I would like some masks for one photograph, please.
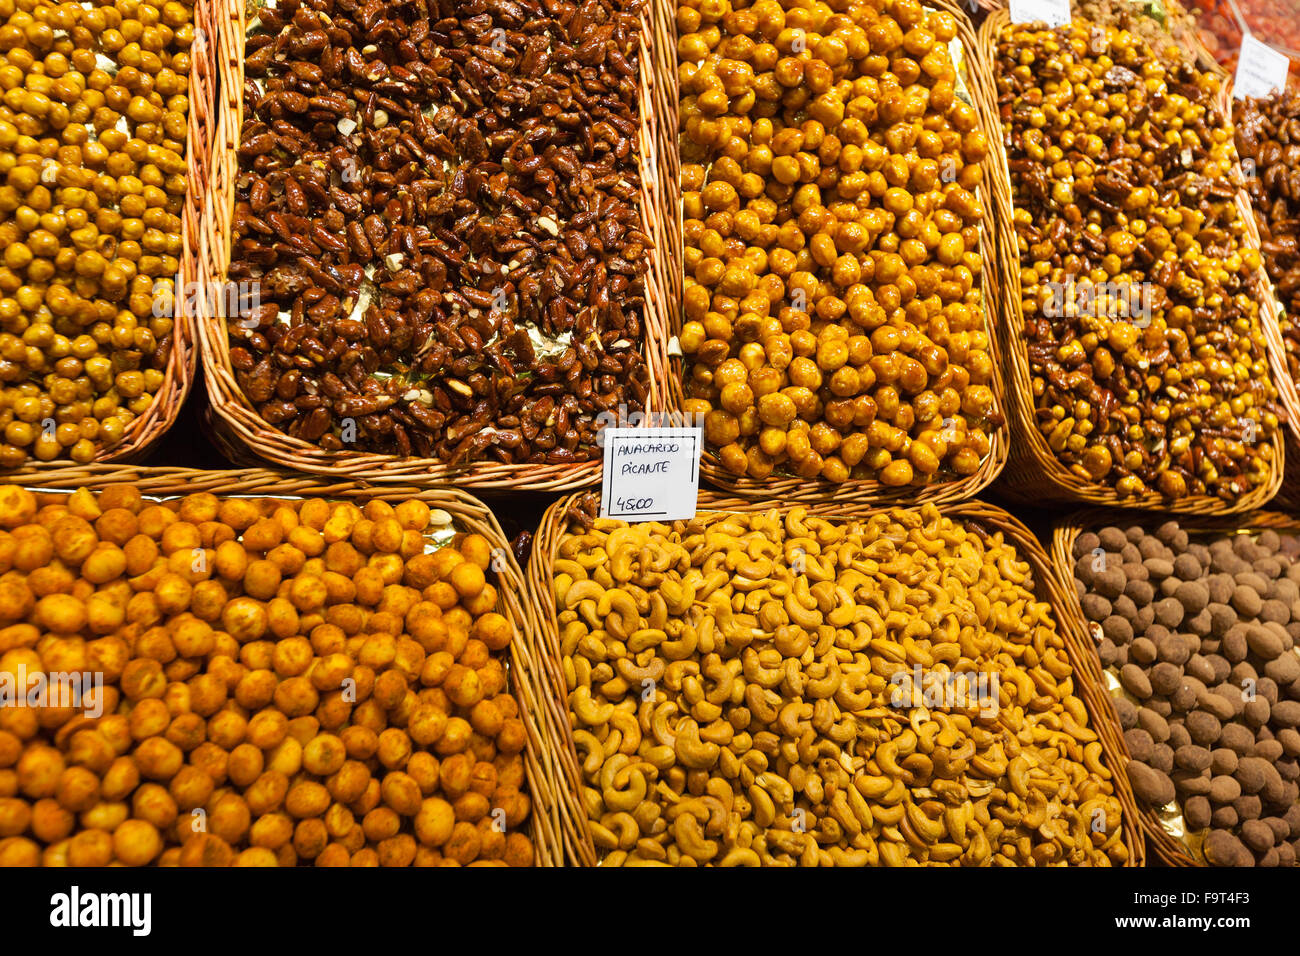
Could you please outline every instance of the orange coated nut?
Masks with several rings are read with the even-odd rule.
[[[0,671],[6,676],[92,672],[103,676],[95,707],[5,708],[0,725],[0,864],[135,865],[413,865],[437,856],[464,866],[484,860],[531,864],[523,751],[528,734],[507,684],[504,660],[515,626],[498,610],[491,541],[469,533],[425,555],[425,533],[452,520],[421,501],[353,503],[218,498],[204,493],[153,504],[128,485],[66,494],[37,494],[8,484],[0,489]],[[301,549],[304,528],[331,540],[313,556]]]

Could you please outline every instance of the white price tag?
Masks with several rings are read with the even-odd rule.
[[[604,445],[604,463],[602,483],[601,516],[629,521],[667,521],[693,518],[696,512],[699,482],[699,460],[702,444],[702,429],[697,427],[627,428],[606,427],[601,433]]]
[[[1045,22],[1051,27],[1065,26],[1071,22],[1070,0],[1010,0],[1010,18],[1012,22],[1021,23]]]
[[[1244,33],[1233,86],[1233,96],[1237,99],[1244,99],[1248,97],[1263,98],[1271,96],[1274,92],[1284,90],[1286,86],[1289,64],[1288,57],[1259,41],[1252,34]]]

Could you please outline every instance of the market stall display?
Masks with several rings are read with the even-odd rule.
[[[646,45],[646,14],[636,5],[610,1],[532,10],[499,4],[473,16],[430,18],[424,5],[401,0],[362,10],[350,5],[223,1],[221,65],[226,86],[211,184],[215,204],[203,268],[216,279],[249,284],[260,300],[255,308],[210,314],[201,325],[215,432],[229,452],[311,472],[337,472],[379,480],[434,479],[481,487],[578,488],[598,480],[598,427],[660,408],[652,342],[659,328],[658,222]]]
[[[910,0],[845,8],[761,0],[751,6],[689,2],[674,5],[680,110],[660,126],[662,152],[679,148],[684,284],[670,305],[670,327],[683,359],[668,362],[673,405],[703,420],[707,450],[702,467],[712,483],[741,494],[813,501],[953,500],[972,495],[996,476],[1007,454],[1001,378],[989,311],[994,297],[987,266],[996,243],[988,195],[995,119],[980,103],[978,89],[991,83],[972,56],[974,32],[957,9]]]
[[[1061,570],[1073,577],[1078,605],[1093,631],[1100,663],[1105,666],[1129,760],[1127,772],[1143,811],[1143,826],[1162,860],[1175,865],[1294,866],[1300,846],[1300,659],[1295,643],[1300,626],[1300,521],[1276,513],[1259,513],[1238,521],[1195,519],[1144,519],[1112,514],[1078,516],[1057,530],[1053,554]]]
[[[537,761],[530,660],[518,637],[531,623],[518,595],[523,580],[489,511],[464,493],[404,490],[380,493],[260,472],[145,471],[125,476],[106,470],[87,474],[74,493],[0,485],[0,669],[9,680],[0,725],[0,864],[5,865],[522,865],[552,862],[548,823],[531,802],[548,789]]]
[[[566,860],[586,865],[1137,865],[1143,860],[1130,793],[1117,776],[1119,745],[1100,731],[1095,709],[1109,706],[1088,666],[1091,651],[1058,625],[1060,598],[1048,561],[1027,531],[1005,512],[982,504],[877,511],[859,517],[811,515],[804,507],[764,508],[707,495],[692,521],[629,524],[594,517],[594,501],[576,496],[553,505],[537,535],[528,575],[542,630],[533,637],[546,668],[567,787],[554,795],[568,820],[564,833]]]
[[[0,153],[5,175],[0,191],[0,470],[138,459],[173,422],[194,375],[193,307],[202,202],[201,176],[206,168],[214,79],[210,3],[173,0],[88,0],[84,3],[10,3],[0,13]]]
[[[1014,223],[1016,239],[1000,262],[1006,295],[1024,308],[1024,327],[1006,327],[1022,468],[1008,469],[1004,487],[1017,496],[1207,513],[1247,510],[1265,503],[1280,485],[1283,448],[1275,382],[1290,382],[1266,278],[1246,225],[1250,202],[1237,190],[1237,161],[1219,75],[1151,45],[1131,30],[1077,20],[1057,30],[1010,23],[1003,11],[986,19],[980,36],[995,68],[1013,198],[1000,212]]]

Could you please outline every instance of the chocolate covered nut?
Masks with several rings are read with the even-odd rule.
[[[1173,562],[1167,558],[1159,557],[1144,560],[1144,565],[1147,569],[1151,579],[1157,581],[1163,580],[1173,574]]]
[[[1189,542],[1188,533],[1182,528],[1177,519],[1169,519],[1158,526],[1154,532],[1155,537],[1162,541],[1174,552],[1180,552],[1185,550]]]
[[[1239,624],[1234,624],[1223,634],[1220,644],[1220,652],[1229,662],[1234,663],[1245,660],[1250,648],[1246,638],[1246,626]]]
[[[1231,804],[1238,816],[1239,820],[1244,821],[1255,819],[1261,815],[1262,809],[1262,799],[1257,795],[1243,793],[1232,800]]]
[[[1280,730],[1276,738],[1282,747],[1285,754],[1289,757],[1295,757],[1300,756],[1300,732],[1294,728],[1285,728]]]
[[[1189,579],[1180,572],[1179,577],[1185,578],[1176,588],[1173,595],[1183,606],[1187,614],[1194,615],[1199,613],[1209,605],[1209,597],[1208,590],[1203,583],[1195,579]],[[1199,565],[1194,573],[1199,577],[1200,572]],[[1188,557],[1184,555],[1180,559]]]
[[[1272,848],[1274,841],[1274,834],[1271,828],[1261,820],[1256,819],[1245,821],[1240,828],[1241,841],[1252,850],[1261,854]]]
[[[1265,664],[1264,671],[1266,675],[1280,685],[1289,685],[1300,678],[1300,656],[1292,654],[1282,654]]]
[[[1108,638],[1104,638],[1097,644],[1097,650],[1099,659],[1105,667],[1109,667],[1116,663],[1117,657],[1117,652],[1116,645]]]
[[[1174,681],[1174,687],[1168,698],[1175,713],[1186,714],[1194,710],[1199,704],[1200,696],[1204,689],[1204,685],[1195,678],[1181,673]]]
[[[1219,720],[1211,713],[1203,711],[1195,711],[1188,714],[1184,724],[1195,743],[1202,746],[1211,746],[1220,739],[1223,729]],[[1250,742],[1253,746],[1253,735]]]
[[[1121,699],[1128,707],[1133,709],[1134,723],[1126,723],[1121,719],[1121,726],[1127,728],[1132,727],[1135,723],[1149,734],[1156,743],[1166,742],[1170,738],[1171,728],[1165,717],[1147,707],[1139,709],[1125,699]]]
[[[1111,698],[1114,706],[1122,729],[1129,729],[1138,724],[1140,718],[1138,708],[1128,698]]]
[[[1164,742],[1154,746],[1149,764],[1153,768],[1167,774],[1173,770],[1173,748]]]
[[[1100,537],[1096,532],[1090,531],[1083,531],[1076,539],[1073,549],[1075,558],[1079,558],[1088,555],[1090,556],[1094,549],[1100,546]]]
[[[1252,752],[1255,742],[1255,735],[1246,727],[1236,724],[1230,724],[1223,727],[1218,739],[1220,744],[1231,749],[1239,755],[1246,755]]]
[[[1212,633],[1212,619],[1208,609],[1204,609],[1193,616],[1185,618],[1182,626],[1184,631],[1198,638],[1209,638]]]
[[[1175,753],[1175,765],[1184,770],[1199,772],[1207,770],[1210,766],[1211,760],[1210,750],[1202,746],[1190,745],[1178,747]]]
[[[1235,617],[1235,609],[1231,609],[1229,603],[1236,584],[1231,577],[1225,574],[1214,574],[1205,579],[1206,584],[1211,603],[1227,605]]]
[[[1176,752],[1179,748],[1191,745],[1192,741],[1189,732],[1182,722],[1173,722],[1168,725],[1168,739],[1162,742],[1168,743]]]
[[[1117,568],[1108,568],[1107,570],[1095,573],[1090,584],[1096,592],[1107,599],[1113,600],[1122,595],[1126,582],[1122,571]]]
[[[1209,799],[1203,795],[1194,795],[1187,798],[1183,806],[1185,821],[1191,830],[1202,830],[1210,825],[1212,809]]]
[[[1152,689],[1150,681],[1146,673],[1138,665],[1129,663],[1120,669],[1120,680],[1124,687],[1136,697],[1144,700],[1151,697]]]
[[[1215,653],[1207,653],[1205,658],[1212,668],[1213,674],[1213,682],[1220,683],[1227,679],[1231,671],[1231,665],[1224,656]]]
[[[1112,615],[1103,621],[1102,626],[1103,634],[1117,645],[1125,644],[1133,640],[1133,630],[1130,622],[1122,617],[1116,615]]]
[[[1294,728],[1300,725],[1300,702],[1289,700],[1279,702],[1271,708],[1271,718],[1273,723],[1282,728]]]
[[[1081,606],[1088,619],[1094,621],[1103,621],[1111,615],[1112,609],[1110,601],[1098,594],[1089,593],[1082,596],[1080,600]]]
[[[1108,526],[1098,532],[1100,546],[1109,553],[1119,554],[1129,542],[1124,530],[1114,526]]]
[[[1237,826],[1239,822],[1239,818],[1235,810],[1230,804],[1226,806],[1215,806],[1211,820],[1211,825],[1216,828],[1227,830]],[[1212,806],[1214,804],[1213,797],[1211,797]]]
[[[1148,604],[1154,599],[1155,589],[1149,581],[1138,578],[1130,573],[1128,577],[1123,596],[1129,598],[1139,608]],[[1145,569],[1138,564],[1137,569],[1145,573]]]
[[[1157,653],[1160,660],[1179,667],[1181,673],[1181,666],[1187,662],[1194,651],[1193,640],[1182,634],[1167,634],[1160,640],[1156,642]]]
[[[1193,584],[1199,580],[1205,571],[1195,556],[1187,552],[1183,552],[1176,556],[1173,563],[1173,575],[1185,582]],[[1204,601],[1200,605],[1204,607]]]
[[[1129,621],[1133,619],[1137,609],[1133,599],[1125,594],[1122,594],[1113,600],[1113,613]]]
[[[1211,800],[1217,804],[1225,804],[1230,803],[1241,795],[1242,787],[1235,776],[1220,775],[1212,777],[1210,795]]]
[[[1241,759],[1234,777],[1241,786],[1242,791],[1247,794],[1255,794],[1263,790],[1269,778],[1268,771],[1272,769],[1266,760],[1252,756],[1248,756]]]
[[[1283,754],[1283,748],[1281,742],[1275,739],[1256,740],[1256,742],[1252,756],[1263,759],[1274,766]]]
[[[1276,622],[1284,625],[1290,621],[1291,614],[1289,605],[1279,600],[1271,599],[1263,602],[1259,616],[1261,620]]]
[[[1211,773],[1216,776],[1233,774],[1237,768],[1239,758],[1235,751],[1227,748],[1220,747],[1214,749],[1211,754]]]
[[[1196,771],[1176,768],[1171,772],[1170,777],[1181,800],[1193,795],[1208,795],[1210,787],[1211,778],[1208,770]]]
[[[1151,535],[1146,535],[1136,544],[1143,560],[1150,558],[1167,558],[1170,553],[1167,546],[1157,538]]]
[[[1171,630],[1176,630],[1181,624],[1185,614],[1183,606],[1174,598],[1166,597],[1156,602],[1154,606],[1156,621]]]
[[[1129,648],[1129,660],[1140,665],[1149,665],[1157,659],[1158,653],[1156,644],[1145,636],[1132,641]]]
[[[1165,696],[1171,695],[1178,687],[1183,678],[1182,669],[1175,665],[1165,662],[1161,662],[1154,665],[1149,673],[1149,680],[1153,693]],[[1155,645],[1145,642],[1150,646],[1151,656],[1144,661],[1138,657],[1139,662],[1146,663],[1155,658]],[[1130,658],[1137,658],[1138,642],[1134,642]]]
[[[1258,591],[1253,588],[1238,583],[1232,592],[1231,605],[1241,617],[1254,618],[1258,616],[1263,606],[1263,602],[1259,595]]]
[[[1235,836],[1225,830],[1213,830],[1207,837],[1204,846],[1204,853],[1207,861],[1216,866],[1235,867],[1247,867],[1255,865],[1254,857],[1246,846]]]
[[[1154,748],[1154,740],[1148,732],[1139,728],[1131,728],[1124,733],[1124,740],[1133,759],[1144,762],[1150,758]]]
[[[1269,720],[1271,708],[1267,700],[1257,695],[1253,700],[1243,703],[1241,711],[1247,725],[1256,728],[1264,726]],[[1235,690],[1235,696],[1240,696],[1240,689]]]
[[[1184,670],[1187,675],[1195,677],[1203,683],[1207,684],[1215,682],[1215,670],[1208,657],[1200,654],[1193,654],[1184,666]]]
[[[1135,794],[1146,803],[1155,807],[1163,807],[1175,798],[1175,788],[1173,782],[1166,773],[1145,763],[1135,760],[1128,763],[1128,774]]]

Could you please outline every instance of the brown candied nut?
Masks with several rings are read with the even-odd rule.
[[[632,10],[602,1],[581,17],[540,15],[525,32],[515,16],[486,10],[471,24],[439,19],[410,40],[412,24],[381,6],[374,21],[412,50],[397,57],[388,45],[371,51],[349,18],[296,8],[292,18],[272,19],[287,39],[259,45],[248,55],[260,80],[246,87],[230,278],[256,282],[264,304],[228,321],[235,379],[266,420],[290,434],[332,450],[355,448],[448,461],[577,462],[599,454],[594,433],[616,411],[641,412],[650,388],[640,352],[649,238],[641,229],[636,159],[639,16]],[[557,361],[534,347],[530,333],[569,344]],[[534,27],[573,41],[540,51]],[[597,111],[591,124],[577,123],[576,105]],[[505,51],[476,41],[499,31]],[[543,79],[551,93],[539,98],[528,91]],[[449,88],[475,92],[447,100]],[[499,124],[510,115],[517,134]],[[313,52],[324,35],[328,49]]]

